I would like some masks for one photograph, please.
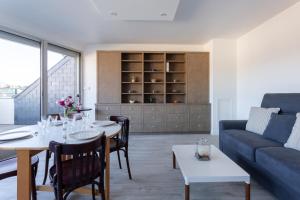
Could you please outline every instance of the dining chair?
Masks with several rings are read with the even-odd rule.
[[[49,162],[51,158],[51,154],[49,150],[46,150],[45,163],[44,176],[43,181],[43,185],[45,185],[47,180],[49,167]],[[50,116],[55,118],[56,116],[57,120],[59,120],[60,122],[61,118],[60,114],[56,113],[52,114],[48,114],[47,117],[49,117]]]
[[[105,144],[106,136],[102,134],[92,141],[84,143],[76,144],[65,144],[59,143],[54,141],[50,142],[49,147],[50,152],[54,154],[54,165],[50,168],[49,173],[51,184],[54,189],[55,196],[56,200],[65,200],[71,192],[78,188],[91,184],[92,186],[92,194],[93,200],[95,200],[95,185],[98,185],[98,190],[101,194],[102,200],[105,200],[104,189],[104,180],[105,158]],[[71,159],[65,160],[66,157]],[[95,180],[99,178],[99,182]]]
[[[1,160],[0,161],[0,180],[15,176],[17,176],[17,158],[15,157],[11,157]],[[38,167],[39,159],[37,156],[33,156],[31,159],[31,175],[32,173],[31,181],[32,195],[32,199],[35,200],[37,199],[36,186],[35,178],[37,173]]]
[[[119,124],[121,125],[121,129],[120,134],[119,134],[115,137],[112,138],[110,148],[110,152],[117,152],[119,165],[120,169],[122,169],[122,167],[120,157],[120,151],[123,151],[126,159],[127,168],[129,177],[129,179],[132,179],[129,161],[128,151],[129,135],[129,120],[127,117],[121,116],[110,116],[110,121],[114,121]]]

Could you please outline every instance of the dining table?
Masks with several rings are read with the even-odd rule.
[[[28,137],[16,140],[0,141],[0,150],[15,150],[17,158],[17,200],[31,200],[31,157],[41,152],[49,149],[49,142],[52,141],[69,144],[75,144],[84,143],[90,140],[81,140],[71,139],[70,134],[77,131],[73,129],[72,131],[63,129],[63,126],[54,126],[54,125],[42,130],[38,125],[30,125],[28,126],[21,127],[7,131],[3,134],[8,134],[14,132],[21,132],[23,131],[32,133]],[[110,125],[100,126],[88,126],[89,130],[94,130],[100,133],[98,134],[104,133],[106,136],[106,144],[105,159],[106,163],[105,174],[104,181],[105,179],[105,194],[106,200],[110,200],[110,140],[121,132],[121,125],[115,123]],[[50,185],[37,185],[37,190],[44,191],[53,191]],[[79,188],[76,192],[87,194],[91,194],[91,188]],[[95,121],[100,123],[105,121]]]

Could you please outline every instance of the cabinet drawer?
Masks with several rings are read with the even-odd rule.
[[[187,122],[177,122],[179,123],[171,122],[167,122],[166,127],[166,131],[167,131],[171,132],[169,131],[179,132],[184,131],[182,132],[188,131],[188,126]]]
[[[151,121],[153,122],[148,122],[144,121],[144,123],[143,127],[145,132],[160,132],[165,131],[165,123],[161,121],[155,122]]]
[[[188,111],[188,107],[185,105],[167,105],[166,108],[166,112],[169,113],[187,113]]]
[[[121,113],[127,113],[136,112],[134,113],[140,112],[142,111],[142,107],[137,105],[136,106],[134,105],[123,105],[125,106],[121,106]]]
[[[138,123],[130,123],[129,127],[129,131],[132,132],[142,132],[143,131],[142,124],[140,123],[136,124]]]
[[[165,114],[163,113],[144,113],[143,117],[144,115],[143,119],[145,123],[154,122],[158,122],[165,121]]]
[[[186,114],[167,114],[167,122],[176,122],[174,123],[187,122],[188,120],[188,115]]]
[[[165,113],[165,106],[144,106],[143,109],[144,113]]]
[[[210,131],[210,119],[208,118],[200,120],[198,120],[194,119],[190,120],[190,131]]]

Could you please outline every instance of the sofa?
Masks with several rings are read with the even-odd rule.
[[[247,171],[250,175],[279,199],[289,200],[300,199],[300,151],[284,147],[285,141],[274,141],[266,138],[261,135],[254,133],[245,130],[247,121],[245,120],[223,120],[219,122],[219,148],[234,161]],[[269,108],[281,108],[279,115],[296,115],[297,112],[300,112],[300,93],[289,93],[285,94],[281,93],[275,94],[265,94],[260,107]]]

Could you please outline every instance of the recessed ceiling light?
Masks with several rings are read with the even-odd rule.
[[[110,15],[115,16],[119,15],[118,14],[117,12],[111,12]]]
[[[160,16],[165,17],[167,16],[167,13],[161,13]]]

